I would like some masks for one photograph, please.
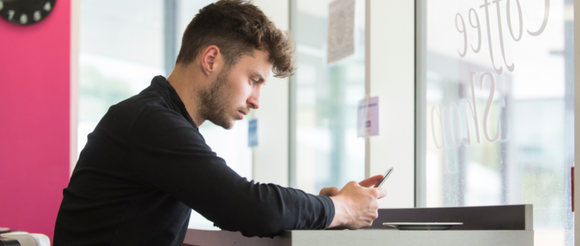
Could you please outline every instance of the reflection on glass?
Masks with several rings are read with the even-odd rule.
[[[331,186],[341,187],[349,181],[354,180],[362,180],[364,176],[364,139],[358,138],[356,129],[358,100],[364,99],[364,64],[364,1],[360,0],[356,1],[355,18],[355,54],[331,65],[327,65],[327,38],[329,1],[319,1],[291,0],[291,30],[296,46],[295,58],[297,70],[291,81],[296,95],[292,102],[296,109],[293,116],[295,128],[291,134],[295,134],[295,169],[294,186],[311,193],[317,194],[321,188]]]
[[[573,239],[570,193],[570,168],[574,160],[573,143],[573,28],[572,1],[565,0],[545,1],[541,0],[525,1],[436,0],[421,2],[425,14],[420,22],[425,46],[420,47],[423,68],[420,72],[420,86],[426,90],[417,117],[425,122],[418,130],[426,149],[424,153],[426,176],[425,205],[430,207],[514,204],[534,204],[535,245],[572,245]]]

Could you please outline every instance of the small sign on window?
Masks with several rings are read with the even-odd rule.
[[[357,137],[377,136],[379,133],[378,108],[378,97],[371,97],[373,98],[364,99],[359,101],[358,112],[357,133],[358,131]]]
[[[248,146],[250,147],[254,147],[258,145],[257,128],[257,119],[253,119],[249,121],[248,140]]]

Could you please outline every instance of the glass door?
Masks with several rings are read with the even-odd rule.
[[[497,205],[504,204],[533,204],[534,215],[535,245],[573,245],[573,215],[571,211],[571,190],[570,169],[574,161],[573,36],[573,0],[525,0],[424,0],[418,1],[417,28],[417,96],[418,168],[425,179],[420,182],[417,205],[427,207]]]

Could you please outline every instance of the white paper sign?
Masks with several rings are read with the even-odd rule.
[[[358,110],[357,133],[357,137],[376,136],[379,134],[378,108],[378,97],[372,97],[372,98],[360,100]]]
[[[335,0],[329,4],[328,33],[328,37],[327,63],[330,64],[354,54],[355,50],[354,38],[355,16],[355,0]]]

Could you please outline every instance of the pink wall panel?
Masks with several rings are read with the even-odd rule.
[[[29,26],[16,26],[0,18],[0,227],[8,227],[25,231],[45,234],[52,238],[57,213],[62,197],[62,190],[68,183],[69,172],[70,56],[70,0],[57,0],[53,12],[42,22]]]

